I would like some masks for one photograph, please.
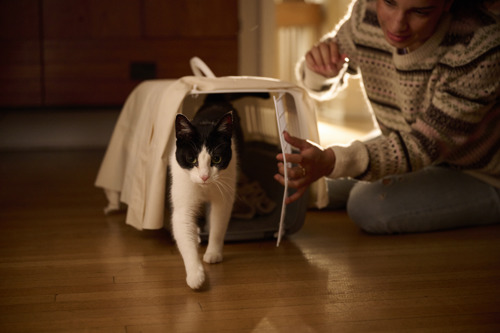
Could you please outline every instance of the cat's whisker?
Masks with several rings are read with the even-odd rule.
[[[214,183],[217,187],[220,192],[224,200],[226,200],[230,199],[231,193],[234,189],[234,188],[230,183],[230,177],[218,177],[218,178]]]
[[[225,196],[224,189],[220,184],[216,183],[213,183],[217,186],[216,187],[220,193],[224,201],[228,200],[227,199]]]

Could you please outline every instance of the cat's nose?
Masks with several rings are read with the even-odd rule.
[[[207,175],[201,175],[200,177],[204,183],[209,179],[209,176]]]

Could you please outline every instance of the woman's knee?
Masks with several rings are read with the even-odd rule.
[[[387,222],[388,212],[386,211],[387,207],[384,203],[384,194],[383,189],[381,189],[382,184],[376,183],[359,182],[352,188],[347,205],[347,212],[352,221],[363,230],[370,233],[379,234],[385,234],[394,233],[390,229]]]

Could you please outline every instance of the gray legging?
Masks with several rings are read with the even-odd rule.
[[[406,174],[389,176],[375,182],[365,182],[348,179],[334,180],[328,180],[328,186],[330,202],[329,207],[335,208],[347,207],[348,215],[360,228],[370,233],[383,234],[420,232],[490,224],[500,223],[500,190],[465,173],[444,167],[428,167],[420,171]]]

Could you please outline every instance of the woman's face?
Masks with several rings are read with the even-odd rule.
[[[454,0],[377,0],[377,17],[385,36],[386,40],[393,46],[400,49],[408,48],[411,51],[416,49],[431,37],[444,13],[448,11],[453,1]]]

